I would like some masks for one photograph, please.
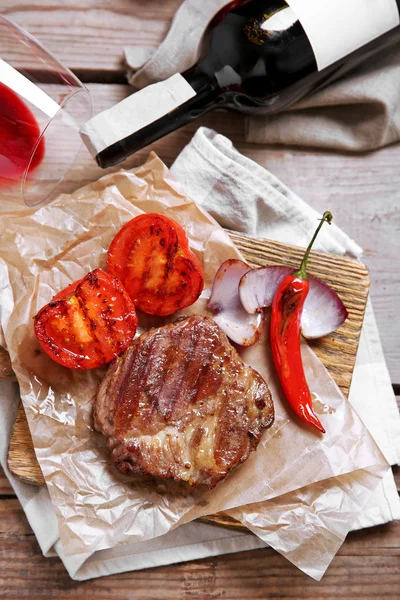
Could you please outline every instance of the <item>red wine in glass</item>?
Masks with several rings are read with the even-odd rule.
[[[37,168],[43,159],[45,151],[44,137],[40,138],[41,133],[40,128],[32,112],[17,94],[4,84],[0,83],[0,188],[22,181],[25,173],[29,167],[29,173]]]
[[[59,191],[79,150],[80,144],[79,128],[92,115],[90,94],[81,82],[27,32],[0,13],[0,214],[16,205],[33,207],[53,199]]]

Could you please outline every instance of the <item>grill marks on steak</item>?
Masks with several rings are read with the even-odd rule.
[[[134,341],[125,353],[111,364],[98,392],[94,412],[96,429],[108,437],[114,463],[121,472],[187,481],[190,485],[205,484],[212,488],[234,467],[248,458],[250,451],[256,448],[263,430],[272,424],[274,416],[273,405],[267,385],[258,373],[245,365],[226,337],[213,320],[207,317],[192,316],[175,323],[150,331]]]

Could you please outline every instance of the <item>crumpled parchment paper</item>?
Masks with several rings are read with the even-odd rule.
[[[276,410],[275,424],[264,435],[256,452],[213,490],[190,489],[184,485],[131,480],[118,473],[111,464],[105,438],[92,429],[92,405],[98,384],[107,368],[83,372],[66,369],[55,363],[41,350],[34,335],[32,318],[55,293],[97,267],[105,267],[108,246],[123,224],[143,211],[167,214],[183,226],[197,255],[204,265],[206,289],[199,301],[183,313],[207,313],[206,302],[216,270],[224,260],[241,256],[226,234],[212,218],[184,196],[173,176],[155,154],[151,154],[147,162],[139,168],[107,175],[70,195],[61,195],[50,204],[37,210],[9,211],[1,215],[0,281],[1,323],[7,348],[18,380],[36,451],[59,522],[60,536],[66,556],[113,547],[120,544],[147,540],[164,534],[180,524],[202,516],[227,511],[303,570],[317,579],[321,577],[362,508],[388,468],[383,455],[322,364],[304,342],[303,353],[308,381],[315,396],[315,408],[328,432],[323,436],[301,423],[287,407],[274,371],[266,333],[258,344],[241,352],[243,359],[263,375],[271,388]],[[155,324],[154,320],[142,317],[140,332]]]

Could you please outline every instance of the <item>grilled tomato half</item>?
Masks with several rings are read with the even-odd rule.
[[[54,297],[51,302],[42,308],[34,318],[34,330],[41,347],[54,361],[68,368],[81,369],[91,369],[106,364],[126,350],[135,335],[137,324],[137,318],[134,304],[119,280],[111,276],[101,269],[96,269],[88,274],[82,279],[70,285]]]
[[[114,238],[109,248],[107,266],[108,272],[120,279],[137,308],[148,314],[163,316],[169,315],[194,303],[200,295],[204,286],[204,279],[202,267],[196,256],[189,248],[188,240],[182,227],[172,219],[156,213],[147,213],[139,216],[128,222]]]

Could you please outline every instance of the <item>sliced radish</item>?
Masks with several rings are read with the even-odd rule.
[[[309,339],[319,338],[335,331],[348,318],[348,313],[342,301],[334,290],[324,282],[312,275],[308,275],[310,286],[309,292],[304,306],[301,320],[302,334]],[[264,267],[247,272],[240,281],[239,290],[240,299],[245,309],[252,315],[256,312],[271,305],[277,289],[282,280],[294,270],[287,267]]]
[[[219,269],[215,277],[211,295],[208,305],[209,310],[213,312],[215,321],[232,341],[243,346],[251,346],[256,342],[261,332],[264,320],[264,315],[262,312],[252,315],[246,312],[240,300],[238,290],[240,281],[245,274],[250,271],[250,267],[241,260],[231,259],[224,262]]]

